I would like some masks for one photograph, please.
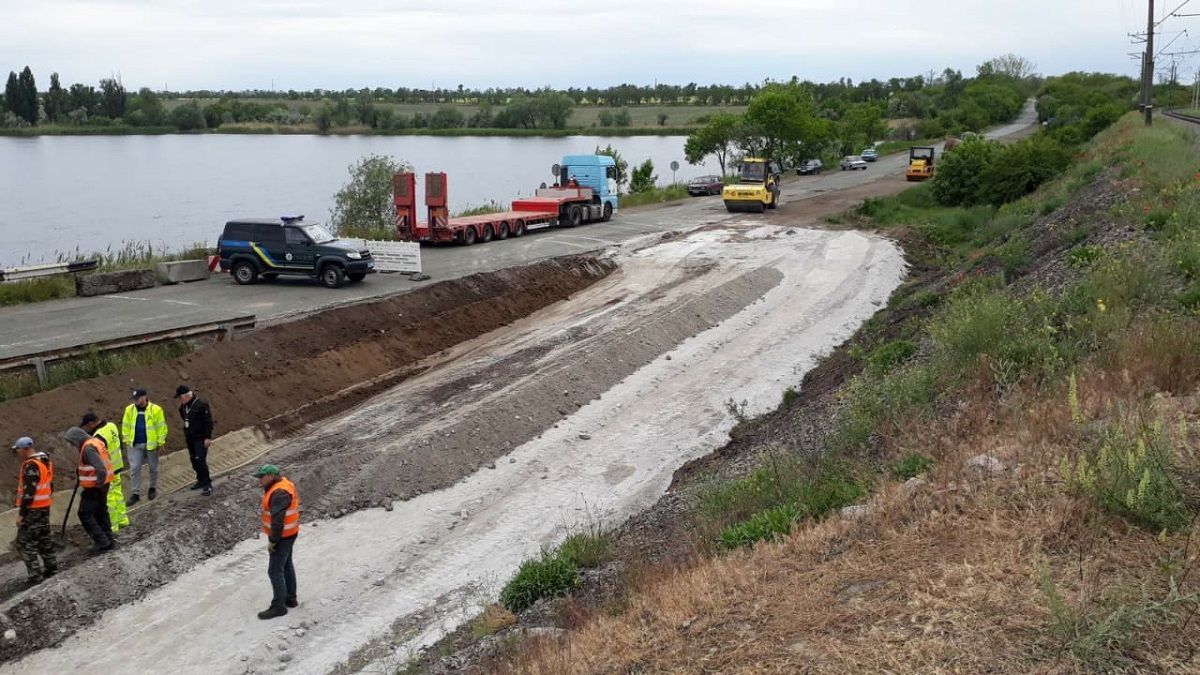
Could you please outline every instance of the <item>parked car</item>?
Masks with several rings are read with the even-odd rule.
[[[846,156],[841,160],[840,165],[841,170],[845,171],[848,170],[866,170],[868,166],[861,156]]]
[[[339,240],[320,224],[303,222],[303,215],[278,219],[240,219],[227,222],[217,245],[221,271],[229,271],[238,285],[254,284],[261,278],[271,280],[280,275],[300,275],[318,279],[328,288],[339,288],[347,279],[352,282],[362,281],[366,275],[375,271],[375,259],[359,240]]]
[[[724,187],[724,182],[720,176],[712,175],[708,175],[691,179],[687,185],[687,191],[690,196],[708,196],[721,194]]]
[[[820,174],[823,168],[823,163],[818,159],[810,159],[802,162],[796,169],[797,175],[813,175]]]
[[[867,162],[876,162],[879,156],[877,150],[874,148],[866,148],[860,155],[863,160]]]

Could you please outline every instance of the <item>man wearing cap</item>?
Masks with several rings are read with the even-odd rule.
[[[165,448],[168,430],[163,409],[156,404],[149,402],[146,390],[140,388],[133,391],[133,403],[126,407],[122,421],[121,436],[126,454],[130,461],[131,494],[127,504],[131,507],[140,501],[141,471],[144,464],[149,464],[150,483],[148,497],[152,500],[156,498],[159,460],[158,451]]]
[[[81,523],[93,542],[92,551],[96,553],[110,550],[115,547],[107,505],[107,496],[113,475],[109,454],[103,441],[90,435],[79,426],[68,429],[64,436],[67,442],[79,452],[79,460],[77,468],[80,491],[80,503],[78,514]]]
[[[205,496],[211,495],[211,479],[207,461],[207,454],[212,441],[213,425],[211,410],[207,402],[196,396],[187,385],[179,385],[174,396],[180,401],[179,412],[182,420],[185,438],[191,463],[196,475],[196,482],[191,489],[202,489]]]
[[[121,475],[124,467],[119,431],[114,423],[102,420],[98,415],[89,411],[83,416],[80,427],[105,443],[113,470],[113,477],[107,497],[107,506],[113,533],[117,533],[122,527],[128,527],[130,522],[127,514]]]
[[[48,456],[35,448],[33,438],[23,437],[14,442],[13,449],[21,461],[18,478],[16,505],[18,509],[16,544],[27,570],[28,582],[32,585],[52,576],[57,572],[54,542],[51,535],[50,514],[53,490],[53,466]]]
[[[281,476],[278,467],[265,463],[254,473],[264,491],[261,507],[262,532],[268,537],[269,562],[268,573],[273,593],[271,605],[268,609],[258,613],[259,618],[265,620],[287,615],[287,607],[298,607],[295,573],[293,563],[293,549],[299,530],[300,499],[295,485],[289,480]]]

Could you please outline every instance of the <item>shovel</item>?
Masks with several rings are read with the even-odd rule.
[[[60,550],[65,549],[67,544],[67,540],[65,534],[67,524],[80,483],[77,477],[77,480],[64,516],[63,522],[57,544]]]

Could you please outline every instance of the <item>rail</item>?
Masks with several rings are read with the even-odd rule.
[[[24,368],[34,368],[39,381],[44,386],[48,381],[47,364],[89,353],[99,353],[181,339],[220,335],[227,339],[233,339],[237,331],[254,329],[256,322],[256,315],[245,315],[220,321],[201,323],[165,330],[111,339],[35,353],[0,359],[0,372]]]
[[[96,270],[99,266],[99,260],[90,260],[65,263],[52,263],[0,269],[0,283],[14,282],[67,273],[73,273]]]
[[[1167,117],[1194,124],[1200,124],[1200,117],[1182,114],[1176,111],[1176,109],[1163,109],[1162,114]]]

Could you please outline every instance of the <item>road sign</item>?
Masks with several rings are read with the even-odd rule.
[[[365,241],[364,245],[371,253],[376,262],[376,270],[383,272],[422,273],[421,261],[420,244],[415,242],[375,241]]]
[[[672,171],[672,184],[676,183],[675,174],[680,167],[679,162],[673,160],[670,164],[670,168]]]

